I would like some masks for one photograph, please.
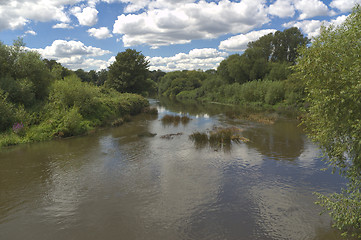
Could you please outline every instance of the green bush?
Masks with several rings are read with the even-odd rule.
[[[95,86],[88,83],[82,82],[76,75],[71,75],[63,80],[59,80],[54,83],[51,88],[50,96],[49,97],[50,101],[57,105],[60,105],[64,108],[70,108],[75,107],[79,108],[79,112],[83,117],[87,118],[91,118],[98,115],[101,107],[101,101],[99,100],[100,94],[99,88],[95,87]]]
[[[269,86],[266,93],[265,98],[265,103],[272,105],[274,105],[284,100],[285,95],[285,91],[284,84],[282,81],[278,81],[274,82],[268,83]]]
[[[8,129],[13,125],[16,120],[16,117],[15,106],[7,100],[7,94],[4,93],[3,90],[0,89],[0,132],[4,131]]]
[[[89,128],[90,130],[89,124],[85,121],[83,121],[83,116],[79,113],[79,109],[75,107],[72,107],[72,108],[66,111],[63,117],[62,117],[57,129],[58,133],[63,133],[62,136],[66,137],[70,136],[79,135],[86,133]]]

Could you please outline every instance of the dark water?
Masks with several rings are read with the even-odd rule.
[[[159,109],[158,117],[140,115],[121,127],[104,130],[88,136],[62,140],[18,146],[0,151],[0,239],[184,239],[339,239],[339,235],[331,229],[328,215],[319,215],[320,208],[312,203],[316,200],[313,191],[325,193],[337,191],[343,186],[343,180],[338,176],[319,170],[325,167],[319,158],[320,153],[316,147],[308,141],[295,121],[283,120],[271,125],[265,125],[227,118],[224,113],[233,109],[218,105],[203,106],[170,102],[159,103],[153,102]],[[208,130],[215,126],[234,126],[244,129],[242,135],[252,140],[248,143],[237,144],[225,149],[214,149],[210,147],[197,147],[187,138],[192,132]],[[187,114],[193,119],[186,125],[163,125],[159,119],[166,113]],[[171,139],[162,139],[161,135],[183,133]],[[143,136],[145,132],[158,133],[153,137]]]

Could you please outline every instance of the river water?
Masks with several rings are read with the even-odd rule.
[[[313,192],[329,193],[339,191],[345,182],[338,175],[319,170],[325,167],[317,147],[308,140],[294,120],[280,120],[272,125],[268,125],[228,118],[226,113],[235,109],[219,105],[204,105],[150,101],[159,111],[158,116],[139,115],[120,127],[102,130],[88,136],[17,146],[0,150],[0,239],[75,239],[150,239],[183,239],[223,239],[293,239],[339,239],[338,233],[331,229],[331,221],[327,214],[319,215],[321,209],[313,203],[317,200]],[[242,135],[251,141],[247,143],[233,144],[228,148],[216,149],[208,146],[198,147],[188,137],[194,131],[207,131],[215,126],[233,126],[243,129]],[[165,114],[186,115],[193,119],[187,124],[163,124],[160,120]],[[161,138],[163,135],[181,133],[170,139]],[[156,133],[155,137],[144,133]]]

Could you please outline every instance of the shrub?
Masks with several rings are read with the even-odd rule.
[[[0,132],[9,129],[15,121],[16,117],[15,110],[15,106],[7,100],[7,94],[5,94],[0,88]]]
[[[265,97],[265,103],[272,105],[276,105],[275,104],[280,102],[284,99],[285,93],[284,85],[283,82],[279,81],[275,81],[277,82],[271,82],[268,84],[269,86],[267,89],[267,91]]]

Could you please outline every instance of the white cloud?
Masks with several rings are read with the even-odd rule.
[[[336,8],[342,12],[347,12],[351,11],[353,7],[357,4],[361,4],[361,0],[333,0],[330,4],[331,7]]]
[[[97,59],[91,58],[86,58],[79,56],[71,56],[73,57],[66,58],[62,58],[58,60],[58,62],[70,69],[74,70],[81,69],[86,70],[84,71],[94,70],[98,70],[103,69],[103,65],[104,66],[108,63],[104,60]]]
[[[89,35],[94,37],[98,39],[104,39],[112,37],[114,35],[112,35],[107,27],[102,27],[98,29],[94,28],[92,28],[87,31],[89,34]]]
[[[32,30],[29,30],[25,32],[25,35],[33,35],[34,36],[38,34],[36,32]]]
[[[307,35],[308,38],[313,38],[319,36],[321,27],[323,25],[326,27],[331,25],[337,26],[341,24],[345,21],[347,17],[346,15],[341,15],[343,16],[340,16],[335,19],[328,21],[311,20],[307,20],[296,22],[290,22],[282,25],[285,27],[296,27],[300,28],[303,33]]]
[[[278,30],[272,29],[265,29],[263,30],[257,31],[253,31],[246,34],[242,34],[235,36],[233,36],[225,40],[220,42],[219,49],[221,49],[229,51],[243,51],[247,48],[247,44],[250,42],[258,40],[261,37],[270,33],[274,33]]]
[[[18,29],[23,27],[31,21],[38,21],[42,22],[53,21],[59,21],[64,23],[71,22],[69,17],[64,11],[64,4],[74,4],[82,0],[56,0],[52,1],[42,0],[9,0],[7,1],[0,1],[0,30],[9,29]]]
[[[55,40],[52,44],[51,46],[48,46],[43,49],[36,49],[46,58],[53,58],[58,59],[63,57],[80,56],[100,56],[111,53],[109,51],[94,47],[90,46],[85,46],[82,42],[78,41]]]
[[[55,59],[66,67],[75,70],[79,68],[83,68],[85,70],[94,69],[98,69],[107,63],[106,61],[98,59],[94,59],[94,57],[98,57],[112,53],[109,51],[98,48],[90,46],[85,46],[82,42],[78,41],[55,40],[50,47],[49,45],[43,49],[31,49],[37,51],[41,54],[43,58],[51,59]]]
[[[105,69],[109,67],[116,59],[115,56],[112,56],[109,60],[105,62],[104,60],[104,62],[101,66],[100,64],[99,70],[101,69]]]
[[[292,3],[292,0],[277,0],[276,2],[270,5],[268,10],[269,14],[277,16],[281,18],[289,17],[293,17],[295,13],[295,9]]]
[[[60,23],[53,25],[52,28],[59,28],[68,29],[72,29],[73,27],[66,23]]]
[[[98,15],[98,11],[95,8],[91,7],[86,7],[83,9],[82,9],[79,7],[74,7],[71,11],[77,18],[79,22],[80,25],[88,26],[92,26],[96,24],[98,20],[97,13]]]
[[[227,53],[218,51],[217,49],[209,48],[202,49],[195,49],[191,50],[188,54],[184,53],[179,53],[174,56],[170,57],[147,57],[150,62],[150,70],[157,70],[159,69],[163,71],[190,70],[194,70],[203,69],[201,70],[215,69],[221,61],[225,59],[228,55]]]
[[[228,0],[222,0],[218,2],[207,2],[203,0],[196,3],[190,3],[176,4],[172,5],[168,8],[150,8],[148,11],[137,14],[123,14],[118,17],[113,27],[113,33],[122,35],[123,42],[126,47],[145,44],[154,48],[167,45],[188,43],[192,40],[197,39],[211,39],[227,33],[242,33],[247,32],[257,27],[261,26],[269,21],[263,0],[244,0],[240,2],[232,2]],[[158,4],[161,1],[157,1],[152,4]],[[164,1],[169,3],[171,1]]]
[[[296,9],[301,12],[299,19],[304,19],[311,18],[317,16],[324,16],[332,14],[329,10],[327,6],[322,1],[318,0],[294,0],[294,4]]]

